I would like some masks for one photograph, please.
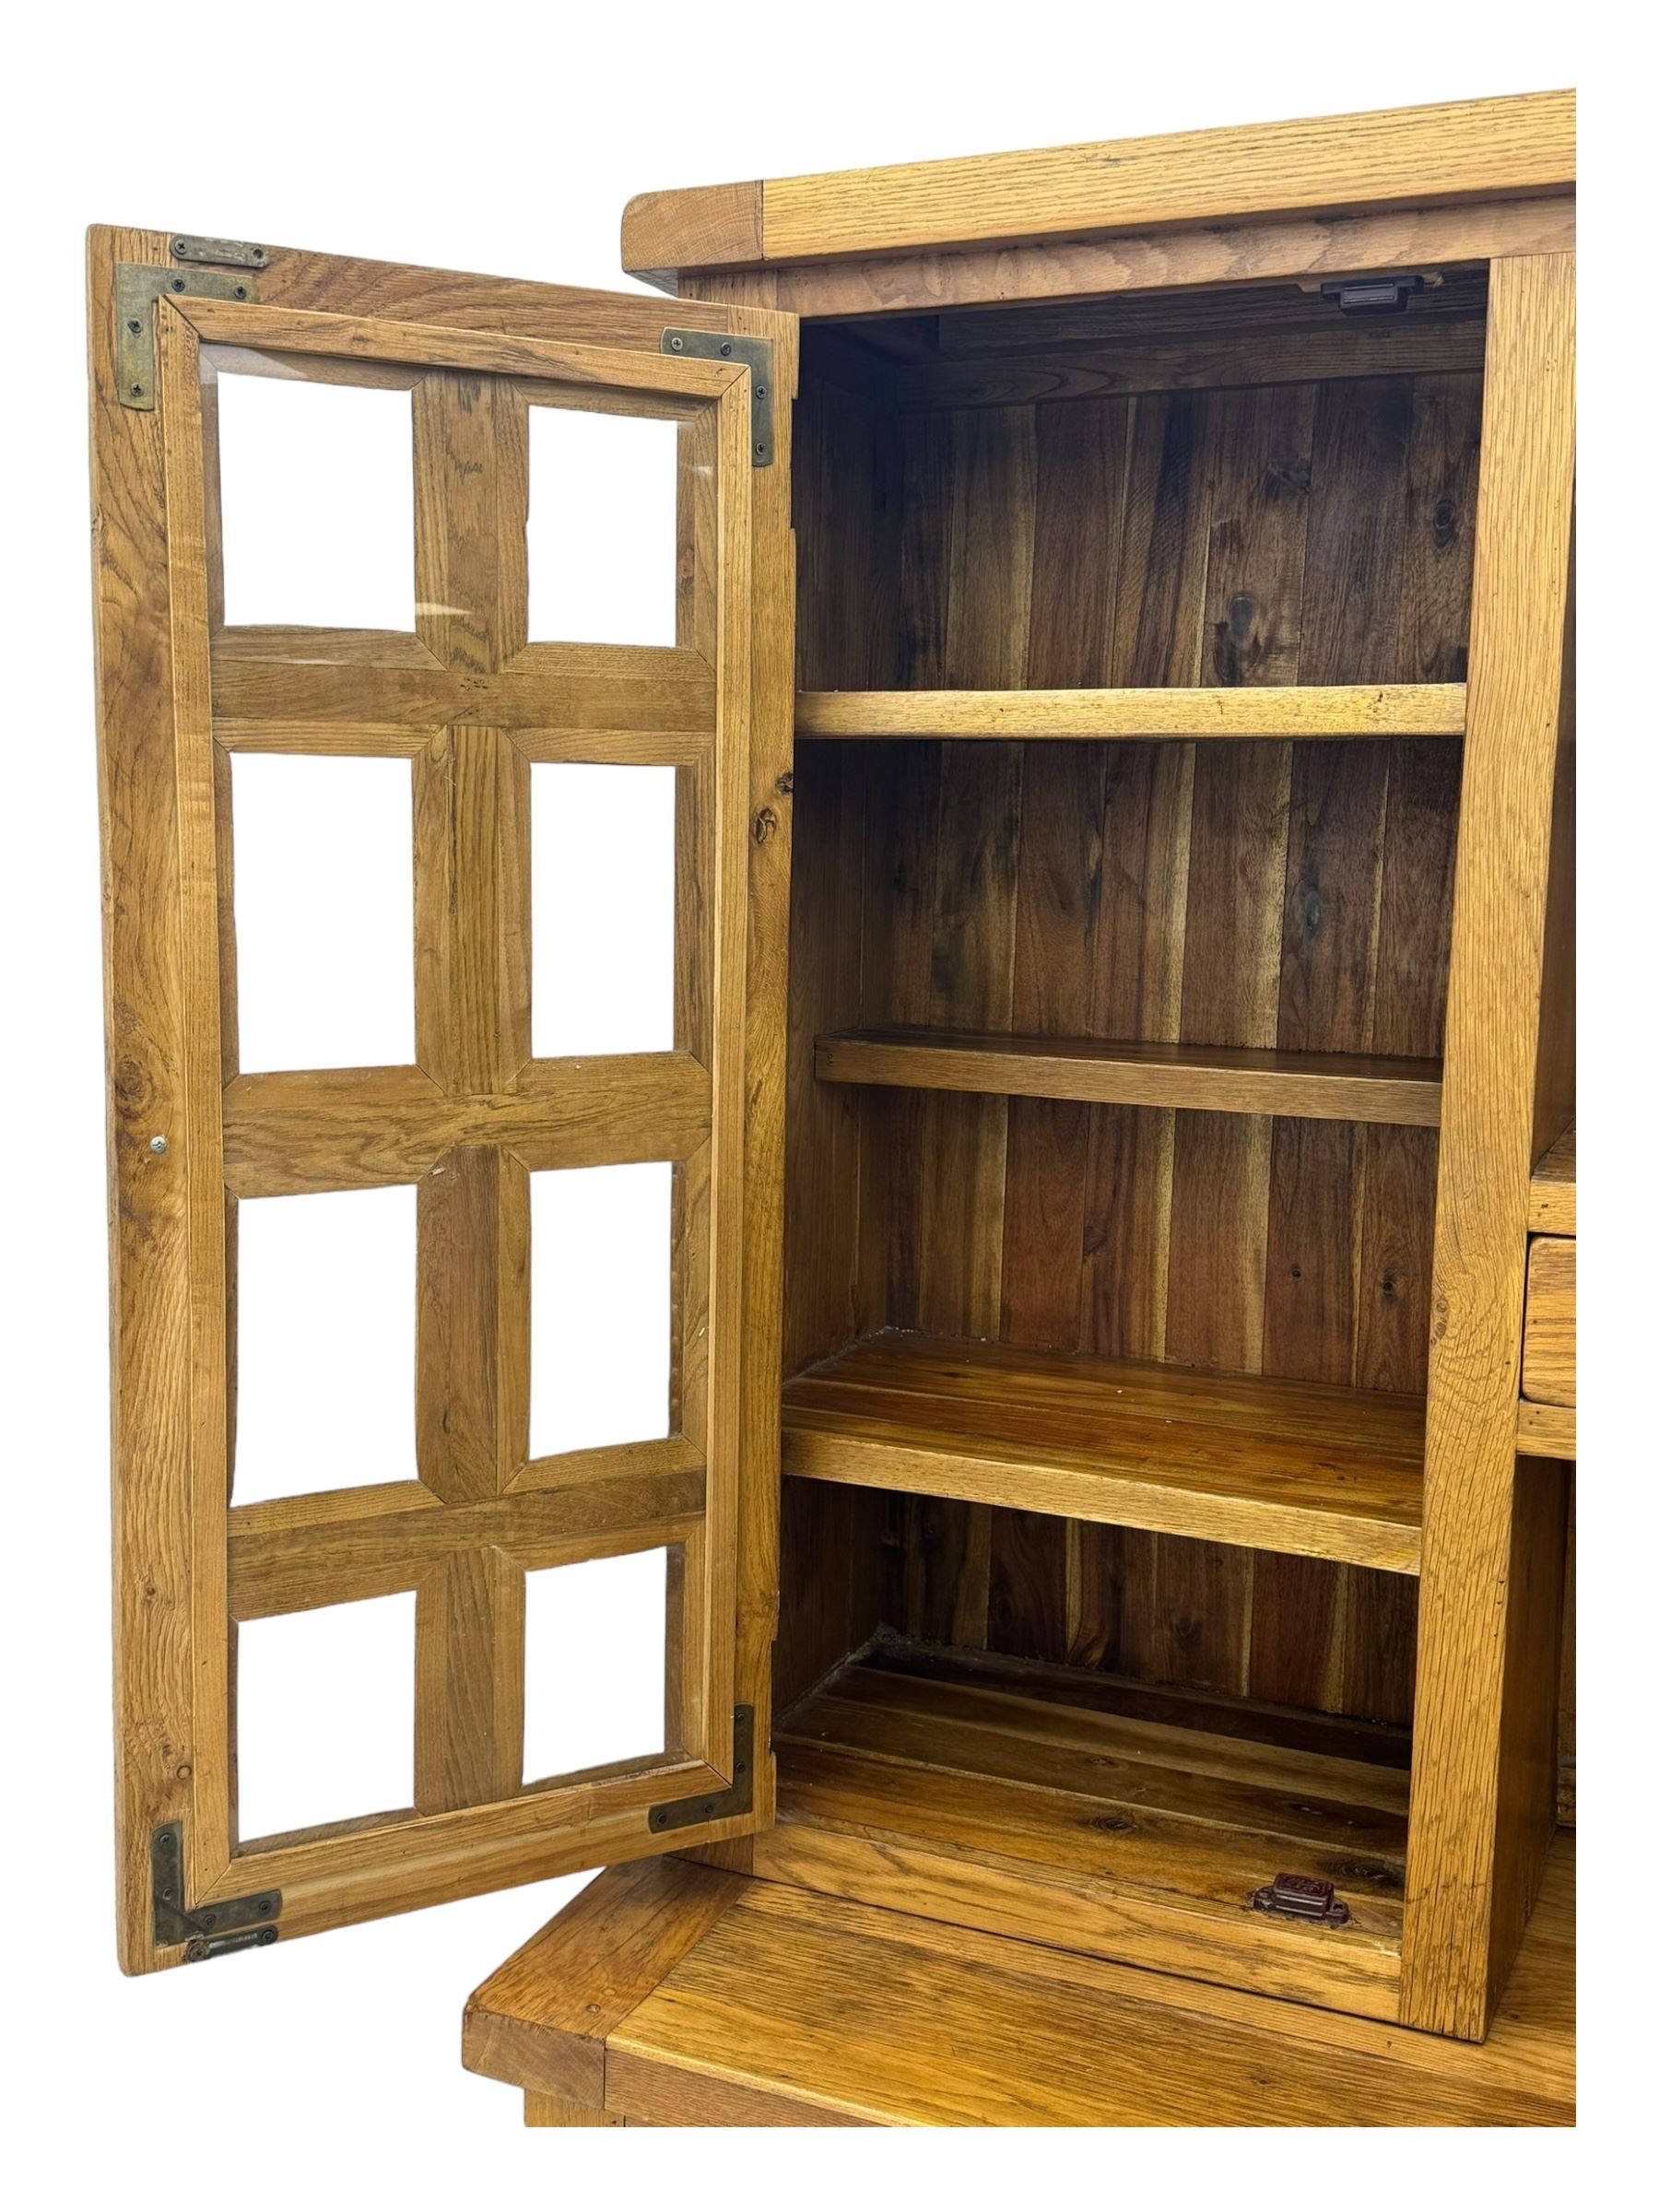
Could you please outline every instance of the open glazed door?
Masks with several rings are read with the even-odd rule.
[[[597,294],[156,233],[98,229],[90,241],[90,323],[114,1280],[117,1773],[122,1963],[134,1971],[573,1869],[744,1835],[771,1818],[767,1666],[775,1606],[777,1334],[792,632],[786,473],[795,326],[779,314]],[[304,410],[328,393],[362,404],[359,458],[391,427],[407,548],[406,615],[365,588],[344,627],[259,604],[257,483],[291,506],[326,459]],[[270,1700],[305,1686],[283,1638],[359,1608],[387,1636],[404,1718],[347,1759],[347,1796],[318,1818],[254,1774],[247,1735]],[[586,450],[592,536],[560,472],[571,418],[655,437],[668,475],[664,546],[636,552],[661,582],[660,628],[607,627],[602,590],[625,486]],[[413,1353],[404,1405],[377,1430],[354,1385],[353,1340],[388,1304],[352,1267],[353,1237],[378,1206],[409,1256],[390,1333]],[[360,1048],[306,1021],[321,917],[324,967],[351,971],[358,928],[394,947],[395,974],[367,999]],[[591,1730],[555,1724],[526,1749],[526,1700],[566,1723],[604,1704],[617,1662],[642,1660],[656,1684],[643,1740],[596,1764]],[[372,1638],[347,1630],[325,1652],[291,1742],[321,1745]],[[303,1358],[271,1380],[260,1332],[300,1312],[345,1384],[315,1403]],[[559,1627],[563,1571],[606,1562],[606,1634],[573,1653]],[[608,1430],[585,1397],[594,1368],[644,1378]],[[306,508],[317,563],[356,575],[324,500]],[[536,546],[551,547],[572,617],[535,588]],[[253,930],[249,900],[275,880],[293,904]],[[617,1274],[630,1250],[660,1271],[661,1295]]]

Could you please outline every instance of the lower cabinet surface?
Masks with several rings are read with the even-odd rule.
[[[1525,1940],[1487,2041],[1469,2044],[836,1899],[788,1884],[669,1858],[606,1872],[475,1993],[465,2013],[465,2065],[524,2089],[527,2123],[547,2125],[1570,2125],[1574,2117],[1572,1841],[1558,1836]]]

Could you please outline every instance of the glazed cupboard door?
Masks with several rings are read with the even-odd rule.
[[[747,1834],[771,1816],[766,1670],[774,1606],[782,979],[792,646],[786,449],[796,343],[792,320],[134,230],[90,238],[90,330],[113,1257],[115,1628],[121,1959],[134,1972],[569,1870]]]

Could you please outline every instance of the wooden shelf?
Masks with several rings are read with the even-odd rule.
[[[1440,1062],[1078,1039],[1049,1039],[911,1029],[841,1031],[817,1039],[814,1069],[821,1081],[1406,1125],[1435,1126],[1440,1119],[1441,1076]]]
[[[755,1841],[755,1872],[877,1904],[1192,1975],[1391,2018],[1397,1996],[1409,1780],[1409,1742],[1405,1731],[1210,1694],[1158,1689],[1081,1670],[888,1640],[871,1645],[778,1720],[778,1828]],[[1248,1898],[1283,1868],[1330,1881],[1353,1917],[1344,1926],[1310,1928],[1250,1912]]]
[[[782,1394],[782,1471],[789,1476],[970,1500],[1415,1573],[1420,1559],[1424,1413],[1421,1399],[1345,1388],[888,1332],[870,1337],[787,1382]]]
[[[812,738],[903,737],[968,739],[1326,739],[1462,735],[1465,719],[1465,688],[1461,684],[1396,684],[1312,687],[1170,688],[1121,689],[806,691],[796,694],[795,735]]]

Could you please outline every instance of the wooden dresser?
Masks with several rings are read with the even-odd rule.
[[[610,1868],[481,1987],[466,2012],[465,2063],[522,2088],[532,2124],[1569,2124],[1572,2102],[1571,1491],[1573,1450],[1573,102],[1536,96],[643,195],[626,210],[622,260],[668,303],[145,231],[93,234],[92,338],[112,1060],[123,1964],[134,1971],[579,1867]],[[237,1055],[229,767],[242,752],[394,759],[414,779],[415,1065],[242,1072]],[[235,1209],[247,1199],[406,1184],[418,1200],[418,1480],[240,1505],[233,1489]],[[215,474],[216,378],[260,373],[413,391],[417,609],[409,634],[225,624]],[[677,795],[673,1049],[562,1059],[533,1050],[527,933],[532,773],[559,761],[672,770]],[[535,1456],[528,1442],[529,1182],[550,1170],[673,1161],[672,1411],[661,1439]],[[276,1838],[239,1836],[234,1743],[236,1625],[407,1590],[417,1594],[413,1804]],[[672,645],[538,642],[524,611],[526,408],[657,417],[679,425],[678,601]],[[656,1547],[668,1555],[663,1750],[547,1781],[524,1772],[525,1575]]]

